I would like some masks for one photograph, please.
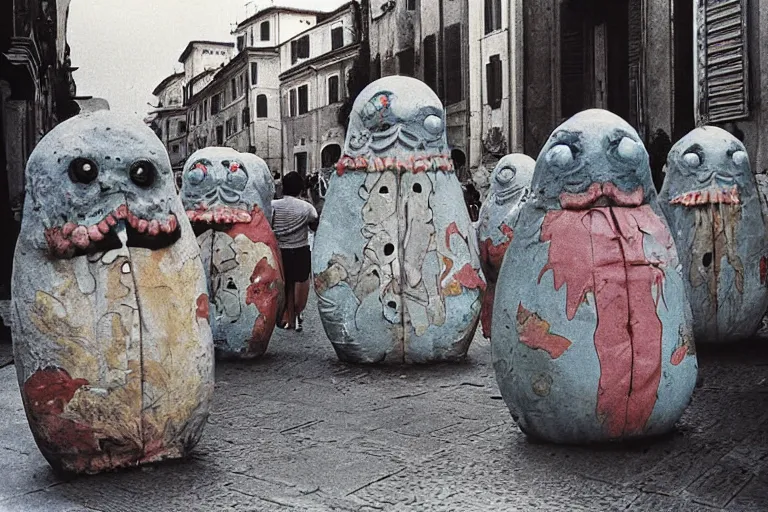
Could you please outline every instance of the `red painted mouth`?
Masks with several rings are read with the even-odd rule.
[[[741,203],[737,186],[727,187],[721,187],[714,185],[706,189],[688,192],[674,197],[670,200],[670,204],[680,204],[687,207],[708,204],[739,204]]]
[[[244,210],[221,205],[218,205],[211,208],[204,206],[199,206],[194,210],[187,210],[186,215],[192,223],[209,224],[228,226],[240,223],[247,224],[252,221],[252,214]]]
[[[343,156],[336,165],[337,174],[340,176],[346,171],[381,172],[385,171],[406,172],[411,172],[416,173],[430,171],[441,171],[448,172],[454,170],[454,165],[450,155],[436,154],[435,155],[419,156],[411,156],[407,158],[383,157],[368,158],[360,157]]]
[[[48,228],[45,232],[45,238],[52,254],[60,258],[66,258],[81,254],[89,254],[120,247],[121,243],[117,237],[115,227],[121,222],[126,225],[129,238],[129,245],[140,247],[157,248],[168,245],[178,237],[179,225],[175,214],[170,214],[164,219],[145,219],[130,211],[127,205],[122,204],[115,211],[106,215],[100,222],[87,226],[68,222],[61,227]]]
[[[611,182],[604,183],[593,183],[585,192],[577,193],[572,193],[564,192],[560,194],[559,199],[562,208],[570,210],[583,210],[595,207],[614,206],[634,207],[639,206],[643,203],[644,195],[644,189],[640,187],[630,192],[623,192]]]

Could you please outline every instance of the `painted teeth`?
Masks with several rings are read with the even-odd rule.
[[[448,172],[454,170],[454,166],[451,158],[446,155],[436,154],[438,155],[423,155],[415,157],[411,156],[407,158],[381,157],[376,157],[368,159],[364,157],[355,157],[345,156],[340,159],[336,166],[337,174],[341,176],[348,170],[355,170],[367,172],[381,172],[385,171],[404,172],[411,172],[415,173],[429,171],[441,171]]]
[[[220,224],[251,223],[252,219],[252,215],[243,210],[226,207],[219,207],[209,210],[201,204],[197,210],[189,210],[185,213],[191,222],[202,222]]]
[[[670,204],[680,204],[687,207],[708,204],[740,204],[740,199],[737,185],[726,189],[716,187],[712,187],[704,190],[688,192],[678,196],[670,200]]]
[[[117,225],[118,221],[124,219],[135,229],[140,232],[155,236],[162,232],[169,234],[175,232],[178,227],[177,217],[171,213],[165,221],[141,219],[129,211],[127,205],[120,205],[113,214],[108,214],[103,220],[91,226],[79,225],[69,222],[65,223],[61,228],[53,228],[46,230],[45,236],[50,249],[57,255],[64,256],[71,253],[73,246],[80,249],[86,249],[94,242],[101,242],[112,228]]]

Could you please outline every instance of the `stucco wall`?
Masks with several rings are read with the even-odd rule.
[[[344,46],[355,43],[355,35],[354,28],[355,24],[354,13],[351,9],[332,21],[318,25],[308,31],[288,40],[280,47],[281,63],[281,72],[284,72],[294,67],[300,66],[302,62],[328,53],[332,51],[331,30],[341,25],[343,29]],[[295,63],[291,63],[291,42],[305,36],[309,36],[310,44],[310,50],[309,59],[300,59]]]

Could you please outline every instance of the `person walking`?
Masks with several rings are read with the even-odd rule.
[[[303,312],[307,303],[309,291],[309,279],[311,271],[311,254],[308,239],[309,230],[316,231],[319,218],[317,212],[310,202],[299,199],[305,188],[305,182],[297,172],[289,172],[283,176],[282,183],[283,197],[272,201],[273,213],[273,230],[276,236],[281,253],[285,278],[286,304],[283,317],[277,326],[284,329],[294,329],[300,333],[303,328]]]

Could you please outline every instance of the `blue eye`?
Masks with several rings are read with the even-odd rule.
[[[435,115],[430,115],[425,118],[424,122],[424,126],[427,131],[435,135],[437,135],[441,133],[443,129],[443,122],[441,118]]]
[[[242,167],[238,166],[231,166],[226,179],[228,185],[235,189],[240,191],[244,190],[247,184],[248,180],[248,175]]]
[[[202,164],[198,163],[192,168],[188,172],[187,170],[186,179],[191,185],[198,185],[203,182],[207,174],[207,168]]]

